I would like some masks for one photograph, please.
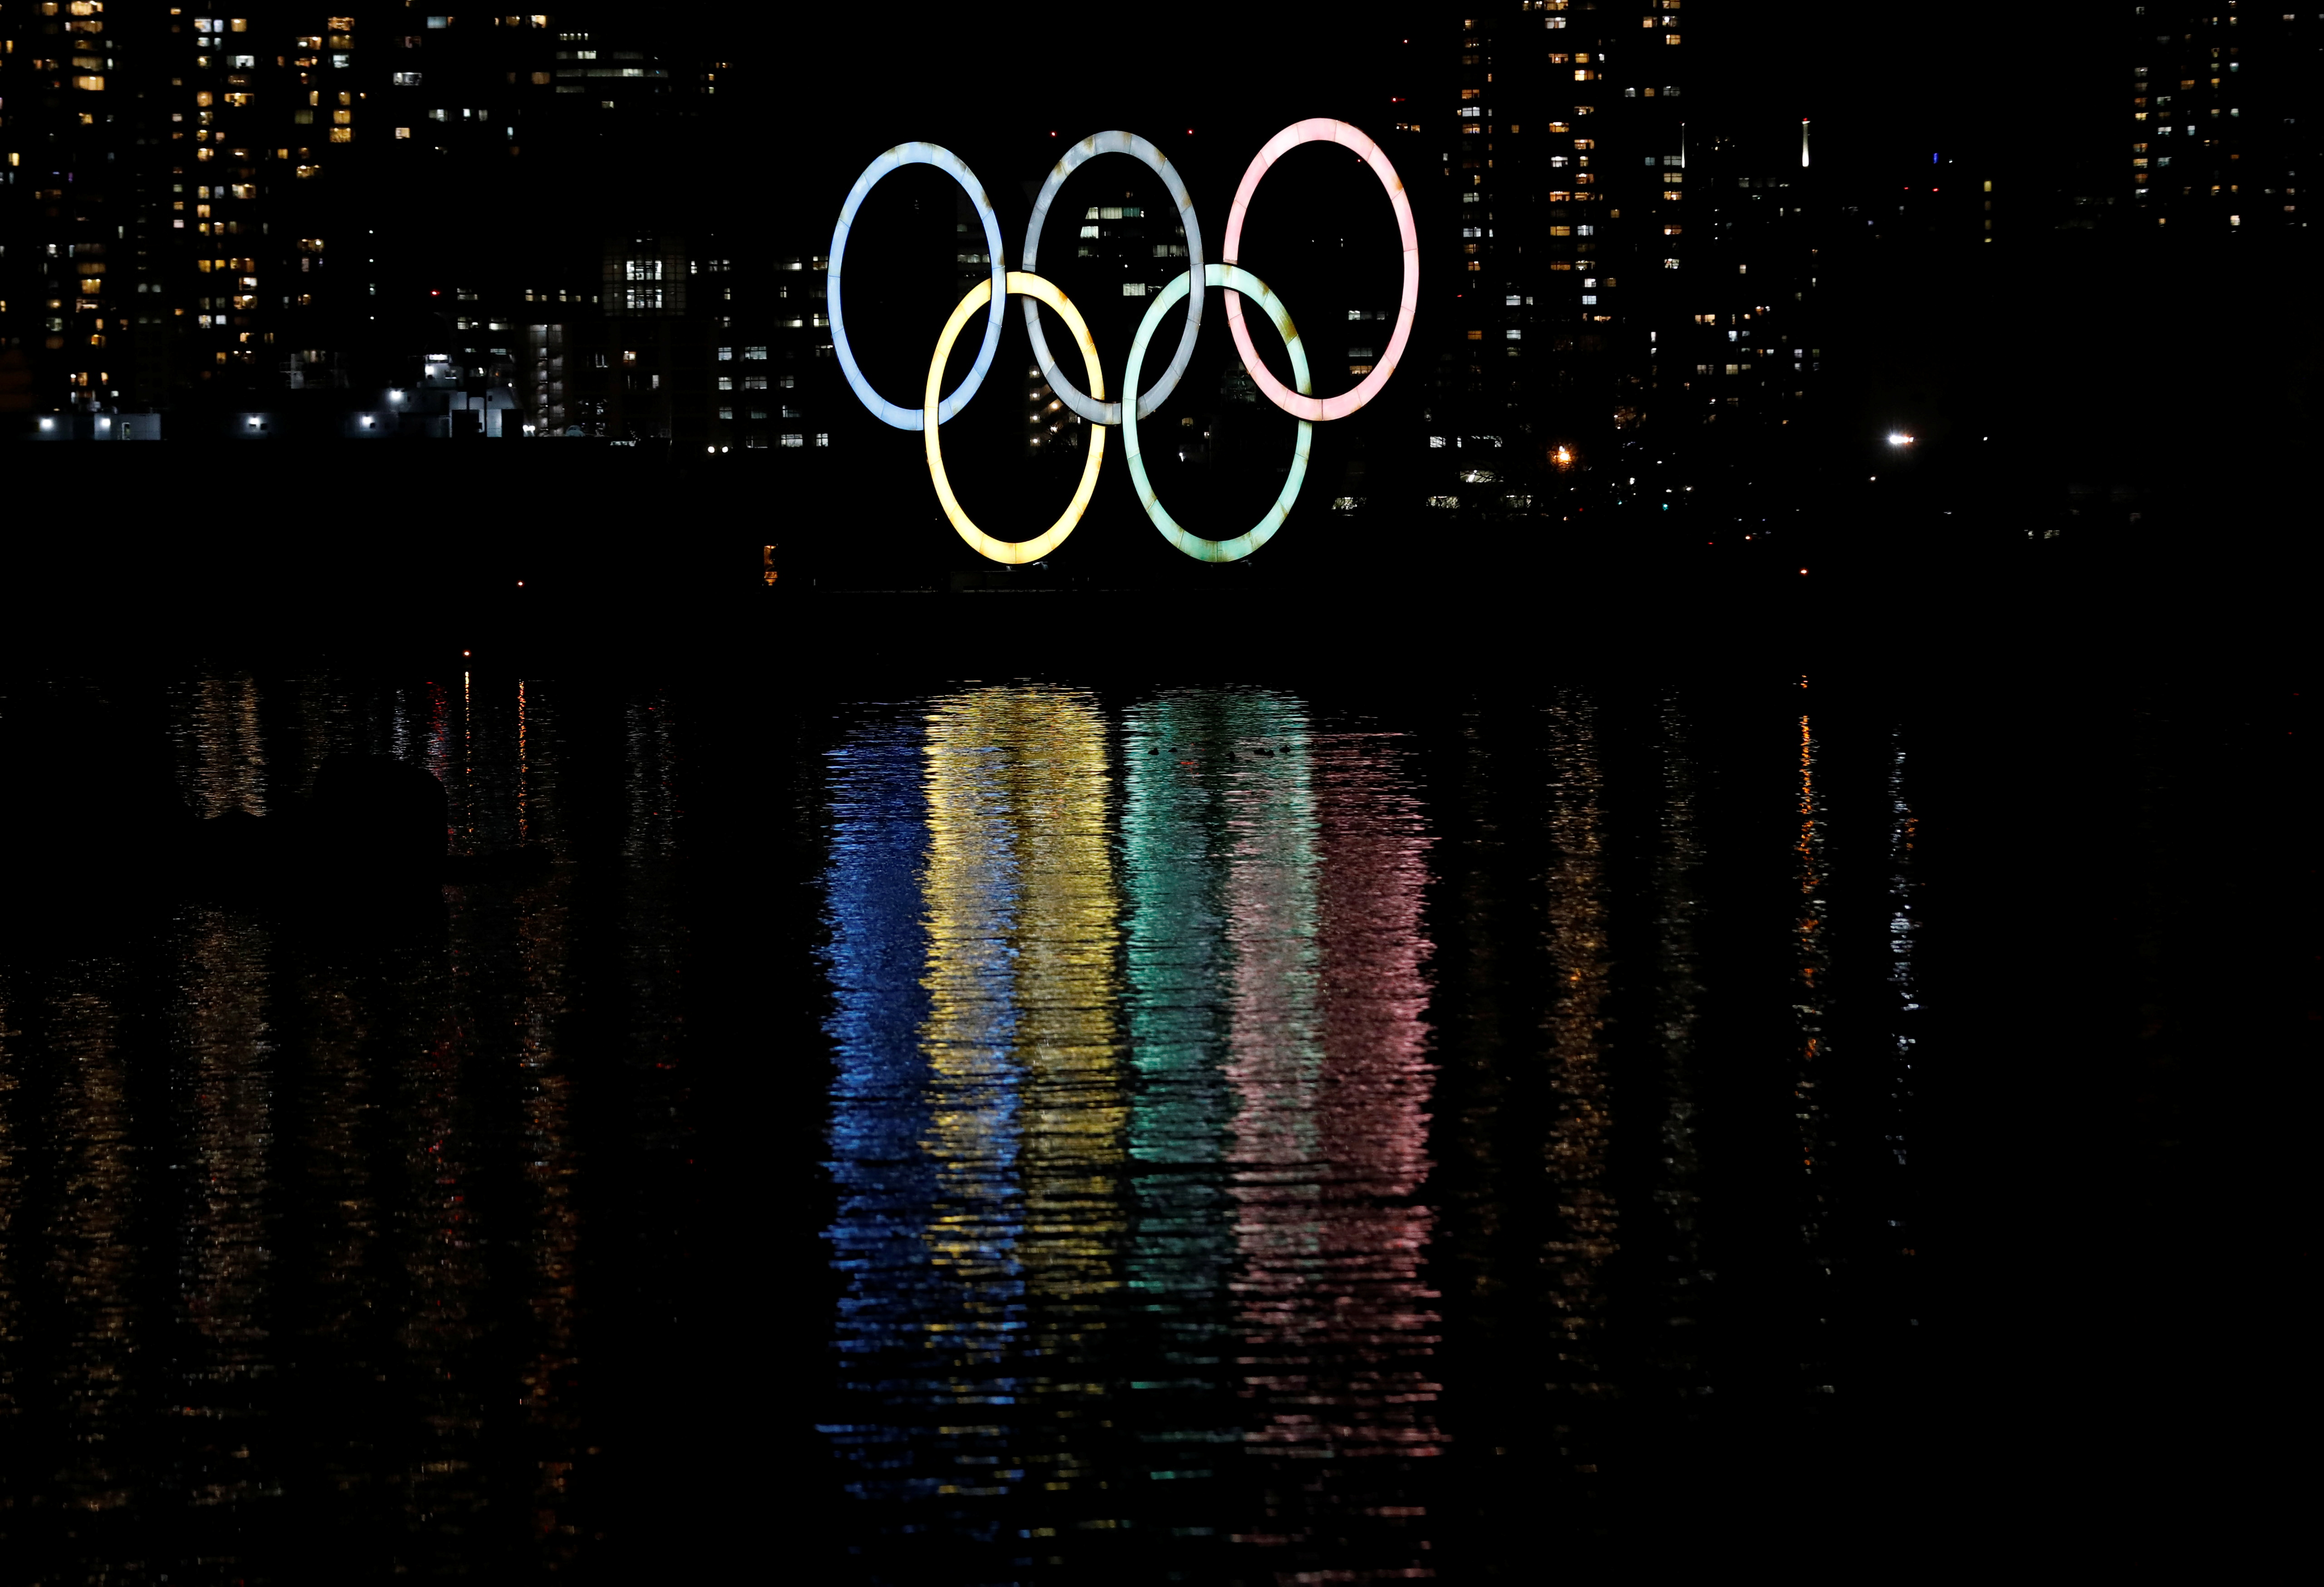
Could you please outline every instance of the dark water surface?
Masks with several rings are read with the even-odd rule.
[[[965,680],[789,688],[779,673],[207,666],[14,681],[4,699],[17,840],[43,855],[14,891],[0,988],[0,1575],[13,1582],[304,1582],[401,1574],[995,1582],[1510,1580],[1659,1562],[1823,1560],[1853,1572],[2036,1534],[2134,1552],[2267,1505],[2264,1472],[2220,1429],[2271,1380],[2272,1295],[2256,1116],[2304,1035],[2282,991],[2299,975],[2295,685],[1964,673],[1908,680],[1869,662],[1811,672],[1699,662],[1654,682],[1613,674],[1380,687]],[[336,751],[388,753],[429,767],[448,789],[456,854],[546,845],[547,872],[398,891],[196,889],[157,883],[116,840],[79,858],[89,774],[173,795],[198,816],[288,809]]]

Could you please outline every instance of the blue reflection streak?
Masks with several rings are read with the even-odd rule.
[[[920,881],[928,845],[918,724],[892,723],[859,732],[829,755],[832,826],[825,885],[829,944],[823,952],[835,1001],[826,1026],[836,1060],[827,1167],[837,1190],[837,1215],[829,1232],[834,1266],[849,1276],[835,1342],[844,1360],[881,1348],[919,1315],[928,1292],[943,1287],[922,1237],[927,1209],[936,1195],[937,1171],[921,1145],[932,1125],[926,1093],[927,1067],[917,1038],[931,1001],[922,981],[928,937],[920,905]],[[869,1431],[849,1428],[843,1444]]]
[[[1023,1386],[1007,1368],[1025,1328],[1026,1283],[1017,1250],[1023,1213],[1019,1172],[1013,935],[1019,888],[987,764],[933,741],[919,719],[893,720],[856,732],[827,757],[831,817],[824,957],[835,1000],[826,1025],[836,1061],[828,1143],[837,1207],[828,1235],[834,1267],[847,1276],[833,1333],[845,1391],[882,1407],[871,1419],[825,1424],[820,1429],[862,1475],[843,1488],[857,1498],[908,1501],[999,1492],[1023,1475],[1008,1459],[1004,1426],[952,1425],[974,1409],[1016,1406]],[[964,1481],[964,1469],[983,1471],[985,1483]]]

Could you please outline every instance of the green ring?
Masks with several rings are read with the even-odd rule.
[[[1301,418],[1294,459],[1278,498],[1256,526],[1240,536],[1214,541],[1192,533],[1178,524],[1160,503],[1141,461],[1135,401],[1123,401],[1121,424],[1127,463],[1134,486],[1148,515],[1167,540],[1187,556],[1207,562],[1229,562],[1249,555],[1266,543],[1282,524],[1305,479],[1313,424]],[[1263,282],[1239,265],[1213,263],[1204,266],[1205,285],[1236,291],[1257,301],[1273,321],[1290,355],[1297,392],[1312,395],[1308,368],[1298,336],[1281,303]],[[1189,292],[1192,272],[1182,272],[1151,300],[1130,349],[1122,390],[1135,392],[1148,342],[1167,311]]]

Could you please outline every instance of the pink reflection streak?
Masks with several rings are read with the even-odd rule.
[[[1318,741],[1305,831],[1292,842],[1239,843],[1229,877],[1238,964],[1229,1074],[1240,1103],[1232,1156],[1243,1271],[1240,1315],[1248,1346],[1244,1394],[1265,1408],[1247,1442],[1288,1457],[1434,1456],[1443,1445],[1430,1407],[1441,1390],[1425,1370],[1439,1320],[1419,1275],[1434,1211],[1409,1200],[1429,1171],[1425,1138],[1433,1068],[1425,1056],[1427,941],[1419,929],[1425,839],[1414,801],[1383,776],[1374,741],[1338,735]]]
[[[1250,268],[1240,256],[1240,232],[1256,188],[1276,161],[1292,148],[1312,142],[1335,142],[1365,160],[1381,181],[1396,211],[1403,264],[1399,313],[1384,353],[1360,383],[1347,392],[1320,399],[1294,392],[1268,372],[1258,355],[1244,317],[1241,295],[1231,289],[1222,291],[1226,315],[1238,355],[1255,384],[1279,410],[1316,423],[1347,417],[1370,401],[1392,375],[1407,342],[1416,309],[1419,274],[1416,231],[1404,184],[1387,155],[1370,137],[1348,124],[1328,118],[1308,118],[1284,128],[1266,143],[1247,168],[1231,206],[1222,245],[1222,262]]]

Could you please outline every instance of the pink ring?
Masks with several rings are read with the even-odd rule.
[[[1282,129],[1261,149],[1245,172],[1231,208],[1222,247],[1222,263],[1239,264],[1240,235],[1248,206],[1259,181],[1277,160],[1292,148],[1309,142],[1335,142],[1353,151],[1370,165],[1387,190],[1397,215],[1404,261],[1402,298],[1397,319],[1383,356],[1357,387],[1335,397],[1317,398],[1295,393],[1275,378],[1259,360],[1243,317],[1240,295],[1230,290],[1224,292],[1226,317],[1239,355],[1256,385],[1276,407],[1296,418],[1320,422],[1346,417],[1367,404],[1390,377],[1408,339],[1416,308],[1419,273],[1416,233],[1402,180],[1376,142],[1344,121],[1311,117]]]

